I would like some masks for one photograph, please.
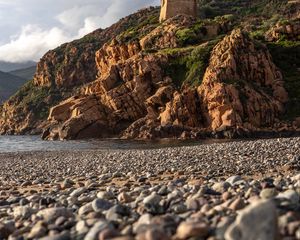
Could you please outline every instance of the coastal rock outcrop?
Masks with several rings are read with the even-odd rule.
[[[89,34],[82,38],[69,43],[64,44],[57,48],[46,53],[41,59],[38,64],[34,79],[26,84],[13,96],[0,107],[0,134],[34,134],[41,133],[47,123],[47,118],[50,108],[56,105],[61,101],[77,93],[77,89],[84,84],[94,81],[97,76],[97,68],[95,60],[95,54],[104,44],[125,31],[131,26],[139,26],[151,20],[153,24],[157,24],[159,20],[159,8],[153,7],[141,10],[122,19],[110,27],[105,29],[99,29]]]
[[[43,132],[43,139],[70,139],[95,137],[148,138],[193,138],[246,135],[263,131],[272,132],[288,131],[298,129],[299,108],[292,109],[300,100],[298,89],[299,83],[299,68],[298,21],[295,15],[297,4],[284,3],[276,4],[268,2],[265,9],[261,9],[261,1],[243,1],[231,3],[216,2],[216,16],[207,16],[207,11],[200,20],[187,15],[178,15],[159,23],[159,8],[144,9],[121,20],[107,29],[100,29],[78,40],[68,43],[48,52],[39,62],[34,79],[21,88],[18,93],[0,107],[0,134],[35,134]],[[236,16],[238,7],[245,10],[249,4],[258,11],[276,13],[282,18],[274,28],[274,18],[264,14],[258,19],[250,13],[237,20]],[[269,30],[265,36],[268,42],[263,41],[263,34],[266,29],[262,24],[266,19],[270,20]],[[284,21],[289,12],[292,16],[290,21]],[[243,31],[238,27],[246,26]]]
[[[214,130],[219,128],[230,127],[259,128],[265,126],[272,126],[276,121],[284,110],[283,104],[288,100],[288,95],[285,89],[282,74],[272,61],[271,56],[266,47],[252,40],[240,30],[234,30],[230,35],[225,37],[213,50],[211,56],[210,63],[207,69],[202,82],[198,89],[199,95],[201,96],[203,108],[206,116],[207,126]]]
[[[186,84],[178,87],[166,69],[170,63],[173,54],[167,54],[162,51],[156,53],[144,54],[140,42],[120,43],[116,39],[105,45],[96,53],[96,62],[98,70],[98,79],[83,87],[80,95],[71,98],[51,109],[49,117],[49,127],[44,137],[48,139],[69,139],[87,136],[101,136],[114,135],[130,138],[195,137],[201,131],[214,131],[229,128],[257,129],[273,125],[284,110],[283,104],[287,101],[288,95],[283,86],[283,79],[281,73],[274,64],[266,47],[252,40],[240,30],[235,30],[213,48],[209,62],[201,84],[197,87]],[[187,52],[182,52],[178,54],[183,56]],[[162,45],[162,50],[166,46]]]

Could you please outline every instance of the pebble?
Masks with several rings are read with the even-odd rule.
[[[231,186],[230,183],[226,182],[218,182],[216,183],[212,186],[212,188],[213,190],[219,193],[223,193],[227,191],[230,186]]]
[[[97,198],[102,199],[110,200],[115,198],[114,194],[108,191],[109,192],[105,191],[101,191],[97,193]]]
[[[25,219],[29,217],[30,217],[33,212],[33,210],[28,206],[20,206],[15,208],[14,209],[14,217],[17,219],[21,218]]]
[[[277,194],[277,190],[274,188],[267,188],[263,189],[260,193],[260,197],[263,199],[267,199],[274,198]]]
[[[86,215],[94,210],[93,205],[93,203],[91,202],[89,203],[88,203],[80,207],[78,211],[78,215],[81,216]]]
[[[55,207],[53,208],[49,208],[41,210],[37,213],[37,216],[42,217],[45,221],[50,222],[54,221],[55,220],[59,217],[63,216],[64,217],[73,217],[73,214],[71,210],[63,207]]]
[[[226,178],[226,182],[230,184],[232,186],[237,182],[241,181],[242,179],[242,177],[238,175],[236,176],[232,176],[227,179]]]
[[[129,194],[125,192],[121,192],[118,196],[117,198],[120,203],[128,203],[132,201],[133,200]]]
[[[98,238],[99,233],[104,230],[108,228],[113,228],[113,226],[112,225],[105,221],[97,221],[99,222],[95,223],[93,227],[92,227],[84,238],[84,240],[97,240]]]
[[[209,227],[206,223],[200,222],[182,222],[177,229],[177,231],[176,236],[180,239],[186,239],[194,237],[198,237],[198,238],[207,236],[209,231]]]
[[[286,190],[286,191],[279,194],[278,196],[279,200],[281,198],[289,200],[292,205],[298,205],[299,203],[299,199],[300,199],[299,195],[296,191],[292,190]]]
[[[257,239],[264,240],[277,239],[278,235],[277,224],[277,217],[275,204],[269,200],[261,200],[253,203],[249,206],[240,212],[235,221],[228,229],[225,234],[225,239],[228,240],[238,240],[236,239],[242,240]]]
[[[18,240],[23,239],[36,239],[57,240],[70,239],[157,240],[182,239],[207,239],[211,240],[226,239],[272,239],[276,236],[280,239],[300,239],[299,193],[300,179],[297,172],[297,161],[292,160],[300,154],[300,138],[290,138],[205,144],[197,146],[158,149],[118,150],[108,151],[96,150],[92,152],[45,153],[5,155],[5,161],[0,161],[0,239]],[[28,171],[20,171],[25,161],[29,163]],[[284,170],[285,164],[289,164],[289,170]],[[31,189],[23,189],[28,183]],[[292,169],[290,164],[295,164]]]
[[[11,227],[7,224],[1,223],[0,221],[0,239],[6,239],[13,233],[15,229],[13,225],[13,227]]]
[[[235,211],[240,210],[244,208],[246,204],[245,203],[241,198],[238,198],[232,202],[229,207],[231,209]]]
[[[89,228],[86,222],[87,221],[81,220],[78,222],[77,223],[75,227],[76,231],[80,234],[84,234],[88,232],[89,230]]]
[[[47,231],[46,224],[42,221],[40,221],[36,223],[31,230],[28,236],[28,238],[33,239],[40,238],[46,235]]]
[[[158,205],[161,199],[161,198],[158,194],[157,195],[154,191],[151,195],[145,198],[144,197],[143,203],[146,205]]]
[[[87,191],[86,187],[82,187],[80,188],[79,188],[73,191],[70,195],[70,197],[78,197],[82,194]]]
[[[92,207],[95,212],[100,212],[110,209],[112,206],[113,208],[113,203],[110,202],[104,199],[98,199],[100,198],[96,199],[92,202]]]
[[[42,240],[70,240],[70,233],[68,231],[64,231],[64,232],[56,234],[53,234],[39,239]]]

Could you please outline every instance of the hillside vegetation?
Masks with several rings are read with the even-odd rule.
[[[0,103],[1,103],[6,100],[16,92],[26,81],[26,79],[13,75],[9,73],[5,73],[0,71]]]

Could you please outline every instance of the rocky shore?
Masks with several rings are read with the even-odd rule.
[[[182,147],[155,149],[78,151],[66,152],[6,153],[0,154],[0,239],[45,239],[49,240],[66,239],[83,239],[87,240],[100,239],[128,240],[133,239],[143,240],[194,239],[226,239],[230,240],[257,239],[300,239],[300,176],[298,172],[300,168],[300,138],[275,139],[231,142]]]

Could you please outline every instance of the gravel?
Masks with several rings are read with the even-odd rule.
[[[56,152],[12,153],[0,154],[0,239],[95,239],[136,240],[207,239],[213,240],[224,239],[236,240],[243,239],[300,239],[300,176],[298,172],[300,168],[300,138],[275,139],[216,143],[203,145],[155,149],[80,151],[69,152],[65,151]]]

